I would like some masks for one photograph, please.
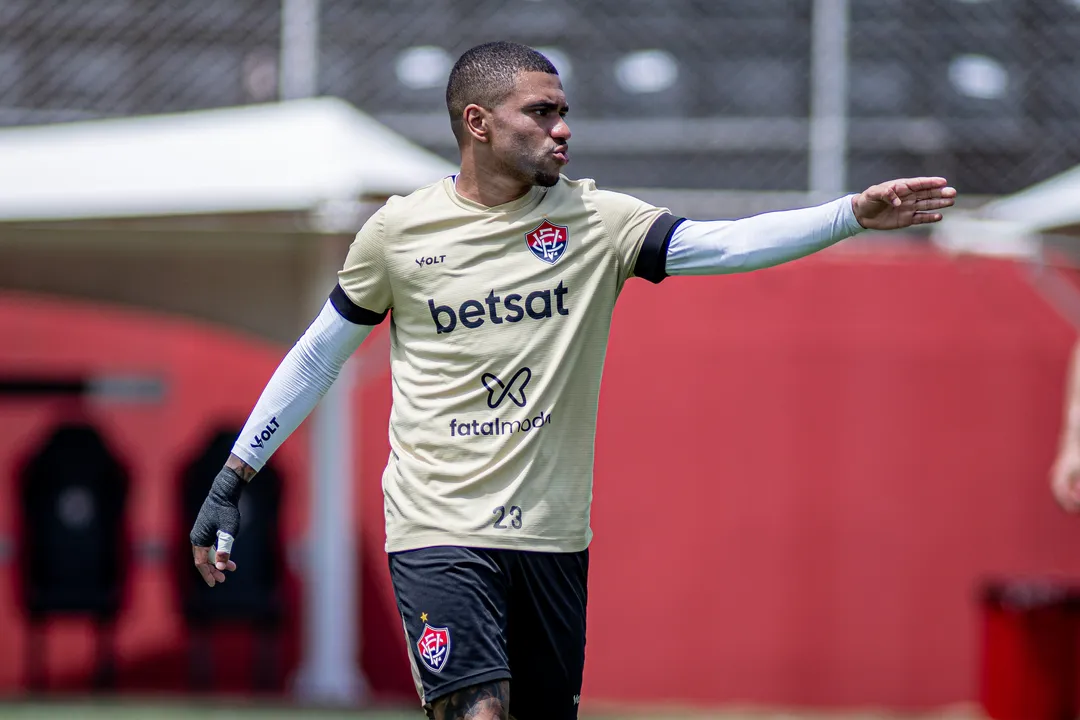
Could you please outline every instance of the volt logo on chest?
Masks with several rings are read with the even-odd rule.
[[[415,263],[420,267],[441,264],[445,261],[446,255],[432,256],[426,256],[415,259]]]

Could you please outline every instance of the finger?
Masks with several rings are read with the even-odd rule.
[[[875,186],[870,188],[863,194],[872,201],[884,203],[894,207],[900,205],[901,202],[893,183]]]
[[[206,584],[210,587],[212,587],[216,584],[212,573],[209,567],[205,565],[196,565],[197,570]]]
[[[234,570],[236,565],[229,560],[235,539],[233,535],[225,531],[219,529],[216,534],[218,540],[215,558],[215,564],[218,570]]]
[[[883,194],[883,199],[889,204],[894,207],[898,207],[902,204],[901,193],[907,190],[902,183],[892,183],[887,185]]]
[[[217,570],[211,563],[209,558],[211,547],[195,546],[193,544],[192,548],[195,567],[209,586],[212,587],[218,582],[224,582],[225,579],[224,574]]]
[[[215,559],[214,566],[219,570],[225,570],[229,562],[229,553],[218,551],[215,554]]]
[[[939,177],[918,177],[914,178],[909,178],[896,181],[898,183],[902,184],[912,191],[917,192],[936,189],[944,189],[947,185],[947,179]],[[952,193],[956,194],[954,188]]]
[[[230,559],[230,553],[219,551],[217,551],[215,555],[215,561],[214,565],[217,570],[225,571],[223,570],[234,571],[236,568],[236,563]]]
[[[915,207],[916,211],[925,211],[943,209],[954,205],[955,201],[950,198],[943,198],[939,197],[919,200],[915,203]]]
[[[218,583],[226,581],[223,573],[217,570],[207,562],[201,564],[196,564],[196,568],[208,586],[213,587]]]
[[[915,193],[915,198],[918,200],[922,200],[934,198],[940,198],[955,199],[957,194],[955,189],[950,187],[942,188],[925,190],[921,190]]]
[[[916,212],[912,217],[912,222],[911,220],[912,225],[933,223],[941,221],[943,217],[940,213],[928,212]]]

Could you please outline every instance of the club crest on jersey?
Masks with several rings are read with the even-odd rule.
[[[565,252],[569,238],[568,228],[564,226],[556,226],[545,219],[540,225],[525,235],[527,245],[536,258],[553,265],[562,257]]]
[[[424,630],[417,643],[418,652],[421,660],[431,671],[438,673],[443,670],[448,660],[451,648],[450,632],[448,628],[434,628],[425,623]]]

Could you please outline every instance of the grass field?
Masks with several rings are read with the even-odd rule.
[[[386,711],[345,711],[289,707],[278,705],[236,705],[189,702],[126,702],[118,701],[0,702],[0,718],[6,720],[286,720],[425,720],[419,711],[398,710]],[[648,713],[637,710],[583,715],[581,720],[911,720],[982,720],[982,716],[975,708],[960,707],[932,713],[906,714],[873,711],[836,713],[811,713],[746,709],[733,709],[715,713],[675,712]]]

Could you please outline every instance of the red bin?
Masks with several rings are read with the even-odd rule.
[[[1077,609],[1080,604],[1080,590],[1059,584],[1017,581],[996,581],[986,583],[982,589],[983,640],[981,672],[981,699],[984,710],[992,720],[1076,720],[1078,714]]]

